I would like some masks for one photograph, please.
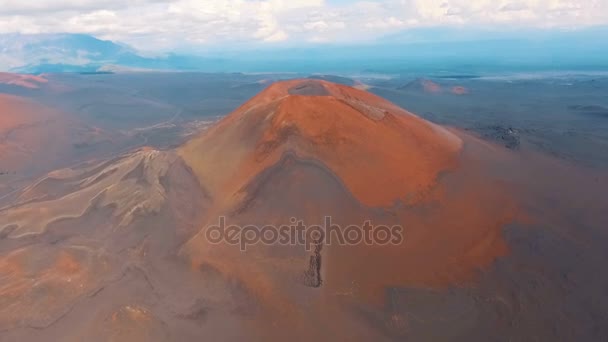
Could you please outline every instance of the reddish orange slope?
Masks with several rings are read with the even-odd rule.
[[[349,281],[348,274],[359,268],[360,281],[369,285],[369,291],[376,291],[389,284],[446,285],[457,279],[469,279],[476,268],[486,266],[506,250],[499,231],[513,214],[513,207],[500,187],[474,165],[462,165],[463,144],[461,138],[443,128],[422,119],[371,93],[319,80],[293,80],[273,84],[232,113],[217,125],[181,147],[178,151],[213,199],[214,207],[202,227],[217,222],[217,216],[224,215],[242,224],[287,220],[291,216],[299,216],[308,223],[319,223],[318,218],[330,214],[343,223],[361,223],[366,219],[377,217],[382,223],[399,224],[408,229],[406,241],[401,245],[379,249],[360,246],[353,248],[332,247],[326,250],[329,286],[344,287]],[[318,200],[292,198],[294,188],[328,187],[331,182],[324,176],[289,178],[284,189],[274,184],[272,178],[261,181],[263,173],[284,174],[289,166],[283,162],[286,155],[295,155],[296,159],[311,162],[328,172],[346,191],[342,194],[333,193],[338,202],[347,203],[351,195],[359,204],[333,212],[317,205]],[[187,248],[195,260],[202,261],[208,251],[221,259],[222,267],[232,268],[225,261],[230,252],[216,246],[205,246],[202,234],[190,242]],[[391,215],[378,217],[372,208],[381,208]],[[418,267],[419,260],[426,260],[424,270]],[[392,267],[404,266],[400,272],[394,272]],[[239,259],[238,252],[232,256]]]
[[[180,250],[196,269],[210,267],[229,278],[237,278],[262,304],[264,311],[253,323],[262,336],[272,338],[301,334],[312,338],[320,326],[319,317],[336,323],[322,328],[343,338],[354,322],[341,311],[345,304],[379,308],[384,304],[386,289],[404,287],[443,288],[470,282],[480,270],[491,265],[496,258],[506,254],[508,250],[501,233],[504,225],[512,221],[518,212],[505,187],[497,182],[488,170],[486,156],[492,154],[476,141],[466,136],[459,137],[447,130],[424,120],[372,94],[352,88],[323,81],[293,80],[274,84],[239,108],[214,127],[182,146],[178,151],[213,200],[212,206],[201,225],[201,231]],[[399,225],[403,226],[403,241],[395,245],[364,244],[348,245],[331,244],[322,247],[320,273],[322,281],[319,289],[309,289],[301,280],[309,265],[310,255],[299,245],[255,245],[242,252],[239,247],[227,243],[213,244],[206,240],[204,232],[209,225],[217,224],[219,216],[226,216],[227,225],[289,225],[292,216],[309,225],[322,224],[324,215],[329,215],[343,228],[369,220],[374,224]],[[275,323],[285,327],[277,331]]]
[[[86,126],[71,118],[69,114],[44,106],[26,98],[4,94],[0,94],[0,172],[15,173],[20,176],[30,176],[59,167],[64,166],[76,152],[74,144],[82,140],[87,141],[92,134]]]
[[[0,94],[0,155],[3,161],[3,168],[8,169],[12,169],[19,168],[19,164],[27,159],[27,149],[39,144],[35,141],[43,137],[32,135],[16,143],[16,135],[27,128],[42,124],[47,120],[52,119],[53,115],[40,106],[34,104],[25,99],[15,96]],[[23,140],[29,140],[28,142]]]
[[[180,149],[180,154],[193,169],[203,184],[217,197],[227,201],[262,170],[273,164],[287,151],[295,153],[300,157],[318,159],[336,174],[361,203],[371,206],[388,206],[399,200],[412,204],[427,190],[432,187],[438,174],[455,167],[461,144],[460,139],[445,129],[425,121],[370,93],[345,86],[317,80],[295,80],[276,83],[243,105],[209,132],[191,141]]]

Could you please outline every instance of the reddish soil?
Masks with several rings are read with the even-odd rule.
[[[451,92],[456,95],[464,95],[469,94],[469,90],[465,87],[461,86],[455,86],[451,88]]]
[[[442,89],[440,85],[432,81],[428,80],[423,80],[422,83],[423,88],[425,92],[432,93],[438,93],[442,92]]]

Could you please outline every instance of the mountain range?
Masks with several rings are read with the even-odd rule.
[[[196,57],[168,54],[162,57],[145,57],[127,45],[106,40],[102,40],[86,34],[46,34],[32,35],[11,34],[7,35],[0,35],[0,69],[16,72],[25,73],[68,72],[110,72],[116,70],[134,70],[143,69],[166,70],[181,70],[200,69],[213,60]]]
[[[608,34],[608,27],[595,27],[586,29],[568,31],[558,30],[517,31],[498,34],[492,31],[436,28],[410,30],[386,36],[375,41],[351,45],[346,44],[254,45],[226,48],[216,45],[197,49],[185,50],[179,53],[169,52],[142,53],[126,44],[100,39],[90,35],[66,33],[48,34],[0,34],[0,70],[25,73],[66,72],[104,72],[136,70],[188,70],[212,72],[372,72],[393,73],[410,72],[414,69],[420,72],[438,72],[448,70],[452,72],[487,72],[545,70],[598,70],[608,68],[608,63],[603,57],[608,51],[608,42],[596,38]]]

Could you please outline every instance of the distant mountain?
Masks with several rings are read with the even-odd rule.
[[[454,73],[463,74],[567,70],[604,70],[608,68],[608,41],[597,38],[608,35],[608,27],[596,27],[577,30],[484,31],[480,30],[444,28],[413,29],[386,36],[370,42],[346,45],[338,44],[264,45],[233,47],[227,50],[225,46],[206,46],[204,51],[159,55],[155,57],[146,56],[125,44],[103,40],[83,34],[0,35],[0,70],[24,73],[121,71],[128,70],[186,70],[212,72],[288,72],[329,74],[374,73],[404,74],[415,72],[422,74]]]
[[[0,70],[24,73],[67,72],[94,72],[102,70],[156,69],[185,70],[196,70],[206,63],[214,60],[198,57],[179,56],[172,54],[160,57],[144,57],[134,49],[124,44],[100,39],[84,34],[40,34],[36,35],[9,34],[0,36]]]
[[[430,80],[426,79],[417,79],[397,88],[399,90],[405,90],[418,92],[433,93],[440,93],[442,90],[442,86]]]
[[[409,92],[414,93],[428,93],[430,94],[449,93],[456,95],[465,95],[469,93],[469,89],[463,86],[457,85],[452,85],[440,84],[428,79],[418,78],[401,86],[397,87],[397,90]]]
[[[108,41],[100,40],[88,35],[80,34],[51,34],[31,35],[12,34],[0,36],[0,43],[4,57],[4,63],[0,67],[13,71],[26,72],[40,72],[64,70],[73,71],[90,70],[107,63],[113,63],[120,59],[125,59],[137,57],[133,49]]]

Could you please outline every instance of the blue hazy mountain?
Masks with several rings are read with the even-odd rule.
[[[11,71],[27,72],[68,71],[92,70],[102,65],[115,62],[117,59],[138,57],[134,50],[126,46],[107,41],[101,40],[85,34],[50,34],[30,35],[13,34],[0,36],[0,41],[3,56],[0,60],[2,67]]]
[[[205,68],[204,64],[208,61],[203,58],[194,56],[181,56],[173,54],[168,54],[161,57],[144,57],[134,49],[125,44],[100,39],[84,34],[44,34],[32,35],[10,34],[8,35],[0,35],[0,70],[25,73],[64,72],[96,72],[105,70],[122,69],[157,69],[180,70],[195,70]]]
[[[608,39],[608,27],[596,27],[579,30],[533,30],[491,31],[487,30],[432,28],[408,30],[386,36],[374,41],[348,45],[341,44],[255,45],[236,47],[231,45],[207,47],[204,52],[185,51],[179,54],[171,53],[150,57],[125,44],[100,39],[84,34],[0,35],[0,70],[29,73],[56,72],[97,72],[101,71],[149,69],[156,70],[189,70],[215,72],[276,72],[359,73],[363,72],[384,73],[432,72],[475,73],[506,71],[512,72],[566,70],[608,70]]]

